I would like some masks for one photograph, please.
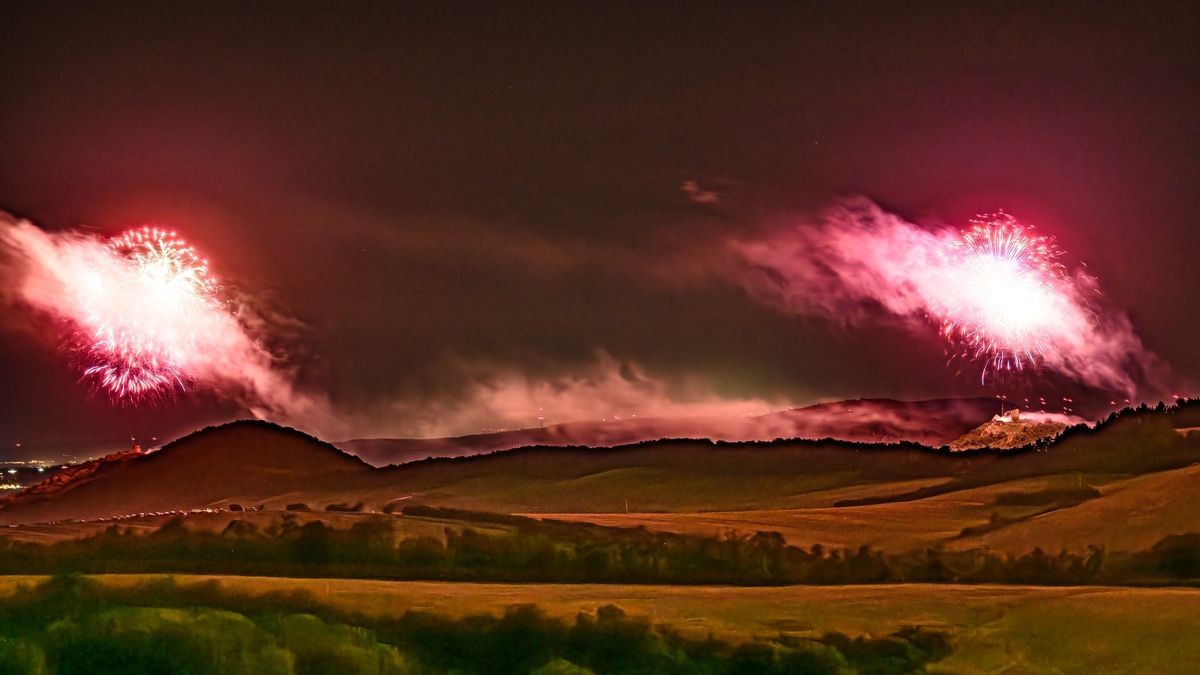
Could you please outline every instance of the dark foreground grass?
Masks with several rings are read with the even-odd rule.
[[[499,616],[481,614],[460,618],[410,611],[395,617],[370,618],[332,610],[302,593],[242,595],[223,590],[216,584],[178,585],[170,578],[121,587],[106,586],[77,575],[63,575],[0,600],[0,673],[105,674],[109,673],[238,674],[365,674],[477,673],[481,674],[622,673],[736,674],[765,673],[913,673],[951,653],[951,640],[945,632],[910,627],[880,638],[852,638],[836,632],[813,638],[779,637],[733,645],[712,638],[696,640],[607,604],[566,621],[550,617],[533,605],[516,605]]]

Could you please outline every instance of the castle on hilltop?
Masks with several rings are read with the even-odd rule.
[[[993,416],[993,421],[998,422],[1020,422],[1020,408],[1014,408],[1004,413]]]

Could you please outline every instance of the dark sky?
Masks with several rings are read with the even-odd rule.
[[[328,392],[340,407],[372,406],[383,400],[454,400],[470,377],[462,364],[479,364],[552,380],[607,355],[666,382],[698,381],[720,396],[806,401],[855,395],[916,396],[980,393],[974,381],[947,370],[937,341],[897,329],[854,330],[774,312],[730,285],[691,280],[685,252],[793,213],[812,212],[839,195],[864,194],[902,215],[959,222],[975,212],[1004,208],[1036,222],[1102,281],[1109,303],[1129,311],[1143,339],[1185,380],[1200,375],[1197,328],[1200,179],[1200,12],[1195,4],[1006,3],[386,3],[206,3],[192,7],[120,3],[9,3],[0,15],[0,207],[52,230],[86,224],[107,232],[146,222],[170,224],[210,255],[222,276],[309,325],[291,347],[305,386]],[[5,441],[171,434],[236,412],[202,393],[149,409],[114,408],[105,398],[88,394],[45,336],[11,321],[0,334],[0,433]],[[716,203],[695,203],[679,186],[690,179],[721,196]]]

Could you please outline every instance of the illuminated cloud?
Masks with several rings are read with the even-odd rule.
[[[394,400],[362,422],[361,428],[374,426],[376,435],[397,435],[419,437],[439,437],[580,421],[606,421],[658,418],[714,418],[731,419],[763,414],[781,407],[781,402],[757,398],[722,397],[700,382],[683,379],[668,381],[649,374],[637,364],[619,361],[606,353],[598,353],[592,361],[548,375],[533,376],[514,366],[469,362],[458,367],[467,383],[457,392],[430,399],[413,398]]]
[[[1134,395],[1141,390],[1158,388],[1159,360],[1144,346],[1127,315],[1105,306],[1100,299],[1098,281],[1079,267],[1027,283],[1017,276],[990,289],[979,289],[977,270],[953,253],[963,240],[963,231],[947,227],[924,228],[887,212],[865,198],[842,201],[814,220],[789,223],[758,235],[730,242],[742,266],[733,277],[754,299],[787,312],[820,316],[846,325],[867,326],[881,321],[935,327],[945,332],[948,319],[982,321],[994,333],[1013,332],[1014,316],[1022,333],[1005,339],[1019,340],[1034,357],[1034,364],[1092,387]]]
[[[49,233],[28,222],[5,218],[0,221],[0,271],[5,281],[7,304],[31,310],[52,318],[60,334],[41,336],[48,344],[66,345],[79,364],[82,378],[130,404],[196,386],[209,388],[266,416],[298,421],[314,415],[327,418],[324,398],[298,392],[289,373],[263,345],[262,336],[250,332],[246,308],[213,296],[209,282],[159,269],[147,270],[143,261],[117,254],[107,240],[78,232]],[[20,319],[20,313],[6,313],[9,322]]]

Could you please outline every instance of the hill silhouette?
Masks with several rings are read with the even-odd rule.
[[[769,441],[779,439],[831,439],[869,443],[913,442],[934,447],[941,446],[977,427],[998,411],[997,401],[990,398],[954,398],[908,401],[878,398],[829,402],[755,416],[739,417],[631,418],[615,420],[577,422],[448,438],[417,439],[409,438],[381,438],[348,440],[336,445],[377,466],[403,463],[434,457],[459,457],[532,446],[571,446],[610,447],[670,438],[702,438],[717,441]]]
[[[295,492],[309,492],[316,486],[331,489],[360,486],[372,471],[369,465],[325,442],[298,431],[267,422],[247,420],[206,428],[167,444],[157,451],[146,455],[123,454],[77,480],[69,481],[48,490],[29,490],[10,497],[0,504],[0,523],[92,519],[142,513],[204,508],[232,498],[247,501]]]

